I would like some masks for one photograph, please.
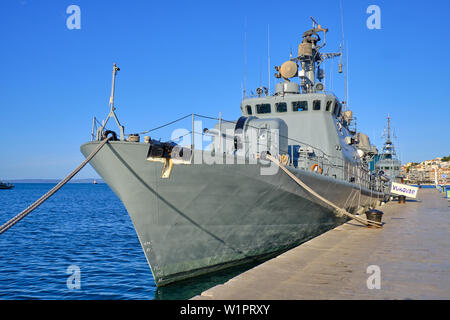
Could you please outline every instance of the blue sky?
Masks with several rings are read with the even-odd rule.
[[[117,77],[116,102],[118,115],[128,133],[142,131],[192,112],[216,117],[220,110],[226,119],[237,119],[240,114],[241,87],[244,73],[244,24],[247,19],[247,90],[267,83],[267,30],[270,25],[271,71],[287,59],[291,48],[295,54],[302,32],[311,27],[310,15],[328,28],[326,52],[337,51],[342,38],[339,0],[307,1],[114,1],[73,0],[69,1],[5,0],[0,2],[0,24],[2,47],[0,51],[0,179],[45,178],[62,178],[83,160],[78,146],[89,140],[93,115],[103,119],[108,111],[112,63],[116,61],[121,70]],[[450,109],[448,96],[450,63],[446,56],[450,49],[448,26],[449,1],[415,1],[343,0],[345,39],[349,60],[349,103],[357,118],[358,129],[368,134],[380,150],[383,141],[381,137],[389,112],[397,137],[397,146],[403,162],[423,160],[450,154],[450,141],[449,137]],[[333,68],[333,91],[344,100],[344,80],[337,73],[338,60],[325,66],[327,84],[331,84],[330,75]],[[81,30],[70,30],[66,27],[67,7],[73,3],[81,8]],[[370,30],[366,27],[367,7],[374,4],[381,8],[381,30]],[[78,178],[98,177],[89,166],[79,173]],[[272,88],[276,80],[272,77]]]

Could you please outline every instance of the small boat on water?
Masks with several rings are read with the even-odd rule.
[[[10,189],[14,188],[14,185],[10,183],[5,183],[1,181],[0,182],[0,189]]]

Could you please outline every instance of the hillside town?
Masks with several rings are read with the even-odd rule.
[[[430,160],[426,160],[419,163],[410,162],[402,166],[402,172],[404,177],[406,177],[403,182],[410,184],[438,184],[443,185],[450,184],[450,155],[445,157],[438,157],[434,159]]]

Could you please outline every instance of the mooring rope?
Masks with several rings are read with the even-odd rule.
[[[0,234],[1,234],[13,226],[34,210],[38,207],[43,203],[55,193],[64,185],[70,180],[97,154],[100,150],[112,137],[108,137],[110,138],[105,138],[87,158],[73,171],[65,178],[43,196],[36,201],[31,205],[23,211],[11,219],[0,227]]]
[[[192,116],[192,114],[189,114],[182,117],[172,121],[160,126],[150,129],[146,131],[140,132],[140,134],[146,134],[153,131],[163,128],[177,122]]]
[[[375,221],[360,218],[348,212],[344,209],[339,207],[330,201],[320,195],[312,189],[301,180],[292,173],[282,164],[274,157],[269,154],[266,154],[265,157],[277,165],[290,177],[298,184],[304,188],[308,192],[314,196],[327,204],[337,210],[338,213],[345,215],[367,226],[370,225],[378,227],[382,226],[382,223]]]

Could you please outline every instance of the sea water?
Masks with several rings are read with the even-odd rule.
[[[252,267],[248,265],[197,278],[160,288],[156,288],[153,277],[128,214],[122,203],[109,188],[106,184],[74,184],[67,184],[52,197],[17,224],[0,236],[0,299],[187,299]],[[0,225],[23,210],[53,187],[55,184],[19,183],[11,190],[0,190]]]

